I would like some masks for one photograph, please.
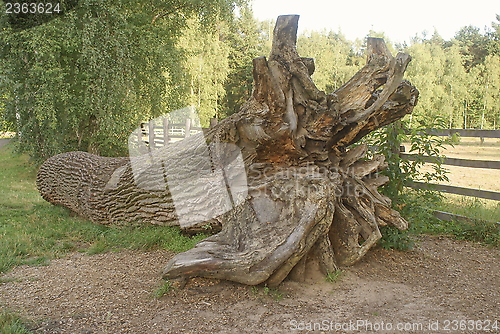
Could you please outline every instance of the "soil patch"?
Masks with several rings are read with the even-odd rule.
[[[0,149],[2,149],[5,145],[9,143],[10,139],[4,139],[0,138]]]
[[[89,256],[75,252],[64,258],[51,261],[50,265],[41,267],[25,266],[18,267],[2,277],[0,288],[0,304],[18,312],[33,321],[33,330],[37,333],[135,333],[330,333],[478,333],[477,320],[493,325],[495,320],[500,324],[500,250],[488,248],[473,243],[452,240],[445,237],[421,236],[417,247],[411,252],[390,251],[379,248],[373,249],[362,261],[345,270],[339,281],[331,283],[314,274],[303,283],[286,281],[276,290],[263,287],[250,287],[230,282],[197,278],[190,280],[184,289],[171,291],[159,299],[151,296],[161,282],[160,271],[173,254],[166,251],[143,252],[123,251]],[[453,330],[454,322],[469,325],[466,329]],[[500,329],[487,332],[499,333]]]

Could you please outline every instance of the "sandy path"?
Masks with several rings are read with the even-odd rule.
[[[488,332],[477,330],[477,322],[469,325],[469,329],[453,331],[453,321],[470,320],[488,322],[500,321],[500,250],[440,237],[423,236],[418,248],[409,252],[389,251],[379,248],[372,251],[359,263],[347,269],[339,282],[330,283],[313,273],[305,283],[285,281],[276,292],[218,280],[192,279],[185,289],[171,292],[159,299],[150,297],[160,281],[159,271],[173,254],[165,251],[147,252],[113,252],[91,256],[75,253],[63,259],[53,260],[49,266],[36,267],[24,266],[18,267],[3,277],[4,282],[0,286],[0,304],[19,311],[34,321],[33,328],[38,333],[132,333],[136,334],[169,333],[334,333],[336,326],[352,326],[336,332],[364,333],[500,333],[500,329]],[[397,326],[406,326],[406,330],[399,330]]]

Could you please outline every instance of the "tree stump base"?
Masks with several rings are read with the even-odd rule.
[[[314,60],[298,56],[295,45],[298,15],[278,16],[271,55],[253,60],[254,89],[252,95],[239,112],[220,122],[205,135],[199,134],[136,158],[101,158],[81,152],[64,153],[47,160],[40,169],[37,180],[38,187],[43,197],[54,204],[63,205],[97,223],[129,224],[134,222],[181,226],[185,230],[198,230],[209,223],[222,227],[220,232],[201,241],[193,249],[175,256],[164,268],[163,277],[181,282],[190,277],[199,276],[231,280],[245,284],[275,286],[288,276],[299,280],[304,278],[307,259],[315,259],[325,274],[336,271],[338,265],[347,266],[357,262],[381,237],[379,226],[391,225],[404,230],[409,225],[391,206],[391,200],[377,191],[390,180],[379,173],[387,166],[382,155],[366,159],[367,145],[354,145],[366,134],[401,118],[412,111],[418,100],[418,90],[402,77],[411,57],[401,53],[393,58],[382,39],[369,38],[367,44],[367,64],[343,86],[329,94],[317,89],[311,77],[314,71]],[[195,185],[182,189],[177,185],[179,180],[189,180],[198,179]],[[227,191],[231,195],[229,202],[220,195]],[[216,188],[222,179],[225,186]],[[200,155],[208,158],[196,160]],[[237,174],[238,164],[243,166]]]

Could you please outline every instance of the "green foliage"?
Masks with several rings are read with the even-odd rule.
[[[0,310],[0,334],[29,334],[31,333],[27,328],[24,321],[20,317],[13,313],[5,310]]]
[[[500,247],[500,223],[478,219],[472,219],[468,221],[464,220],[446,221],[437,221],[432,224],[427,224],[420,226],[420,231],[426,233],[450,236],[456,239],[477,242],[495,247]]]
[[[451,145],[458,145],[460,143],[461,139],[461,138],[460,134],[456,132],[457,133],[452,133],[454,134],[450,137],[449,141],[450,140]]]
[[[168,1],[127,1],[81,0],[75,8],[64,15],[33,28],[17,31],[6,24],[5,13],[0,19],[4,24],[0,32],[3,45],[0,51],[2,61],[0,68],[0,95],[6,98],[4,117],[6,121],[16,125],[16,129],[19,133],[19,151],[28,152],[37,162],[62,151],[81,150],[108,156],[126,155],[127,139],[132,130],[142,121],[185,106],[186,101],[185,90],[178,87],[183,75],[181,64],[184,54],[175,46],[181,32],[189,20],[207,26],[214,23],[218,17],[230,17],[236,1]]]
[[[410,222],[410,228],[406,231],[400,231],[395,228],[387,226],[381,229],[382,237],[379,244],[387,249],[410,250],[414,245],[415,236],[424,233],[450,236],[457,239],[478,242],[496,247],[500,247],[500,224],[496,223],[500,218],[500,205],[488,210],[482,202],[477,199],[463,198],[459,203],[450,201],[440,193],[424,190],[417,190],[406,188],[403,196],[404,202],[396,207],[402,215]],[[440,210],[465,215],[472,218],[471,220],[441,221],[432,214],[433,210]]]
[[[464,66],[467,71],[470,71],[473,67],[484,63],[486,57],[490,52],[491,45],[492,41],[487,36],[480,33],[480,29],[477,27],[471,26],[467,26],[460,29],[455,36],[455,38],[459,43],[460,47],[460,51],[463,57],[464,61]]]
[[[499,247],[500,245],[500,225],[496,222],[487,221],[479,220],[472,220],[468,222],[462,222],[455,224],[454,234],[457,238],[465,240],[480,242],[494,246]]]
[[[14,266],[25,264],[40,265],[52,258],[62,256],[71,251],[83,251],[92,254],[113,249],[128,249],[147,250],[163,248],[178,252],[186,251],[206,236],[200,235],[190,238],[182,235],[179,228],[173,227],[151,226],[131,226],[121,227],[97,225],[85,220],[71,216],[66,209],[54,206],[44,201],[39,195],[35,187],[35,174],[28,163],[26,156],[13,156],[5,150],[0,150],[0,191],[2,195],[0,199],[0,257],[0,272],[6,272]]]
[[[419,121],[418,126],[410,130],[405,128],[406,121],[399,121],[371,133],[365,140],[372,147],[377,148],[375,153],[384,154],[388,166],[382,173],[388,176],[390,180],[382,189],[382,193],[391,198],[394,208],[401,212],[410,223],[413,230],[420,222],[429,218],[428,212],[423,212],[421,208],[426,207],[424,203],[428,203],[430,208],[440,197],[437,193],[426,190],[407,190],[405,186],[413,181],[422,181],[427,182],[447,180],[446,171],[442,166],[443,157],[439,151],[444,148],[444,144],[449,143],[449,139],[428,134],[424,130],[429,128],[438,129],[443,127],[445,121],[439,117],[429,122]],[[379,243],[385,248],[392,248],[402,250],[407,250],[413,247],[411,235],[415,230],[402,231],[391,226],[381,227],[382,238]],[[403,142],[410,148],[408,153],[417,155],[414,161],[402,158],[400,154],[400,146]],[[432,166],[432,171],[427,171],[420,169],[426,162]],[[430,161],[425,162],[423,156],[429,157]]]
[[[327,273],[325,279],[327,282],[334,283],[340,280],[341,277],[343,273],[343,271],[339,269],[333,272]]]
[[[164,296],[166,294],[167,294],[174,289],[170,281],[168,280],[162,280],[158,287],[153,291],[152,296],[154,298],[160,298]]]
[[[383,188],[383,192],[393,200],[393,205],[410,223],[410,230],[402,231],[390,226],[383,227],[381,231],[383,236],[379,243],[385,248],[392,248],[402,250],[412,249],[414,243],[412,235],[423,233],[431,233],[446,234],[458,238],[498,246],[500,238],[500,225],[490,220],[498,220],[499,214],[485,209],[484,204],[477,199],[469,200],[464,200],[460,203],[454,203],[446,205],[446,199],[442,194],[428,190],[415,190],[403,187],[407,183],[413,181],[433,182],[447,180],[446,171],[441,165],[442,159],[440,152],[444,145],[453,142],[453,138],[443,138],[426,134],[423,130],[427,128],[442,128],[445,120],[437,118],[431,124],[424,122],[419,122],[419,126],[409,131],[404,129],[404,122],[394,124],[374,133],[368,138],[368,142],[375,145],[379,148],[378,153],[385,154],[389,167],[383,172],[390,177],[390,182]],[[432,210],[441,210],[478,218],[470,221],[442,222],[432,215]],[[402,141],[410,147],[409,153],[418,155],[414,162],[401,158],[398,151],[399,145]],[[432,171],[422,171],[421,167],[426,163],[421,156],[431,157]],[[455,138],[456,142],[460,138]]]
[[[383,192],[394,201],[396,205],[401,204],[400,197],[403,191],[405,185],[413,181],[422,181],[427,182],[447,180],[447,170],[442,167],[443,156],[439,150],[444,149],[444,145],[450,143],[450,139],[431,135],[425,132],[424,129],[439,129],[444,127],[444,121],[442,118],[436,118],[429,121],[423,119],[418,121],[418,125],[412,129],[406,129],[406,121],[399,121],[373,132],[363,139],[365,142],[376,150],[372,153],[383,154],[389,166],[382,172],[390,178],[389,183],[383,187]],[[417,155],[415,160],[411,161],[400,156],[400,145],[404,143],[409,147],[408,153]],[[422,171],[421,168],[425,163],[424,156],[431,160],[426,162],[432,166],[432,172]]]
[[[437,210],[448,212],[473,218],[478,220],[495,221],[500,222],[500,202],[464,196],[450,194],[446,194],[438,204]]]
[[[383,236],[379,243],[382,247],[386,249],[395,249],[405,251],[412,249],[414,245],[414,243],[408,231],[402,231],[392,226],[385,226],[380,229]]]
[[[228,116],[240,110],[239,109],[250,96],[253,85],[253,71],[252,60],[258,56],[268,56],[271,45],[271,33],[272,23],[267,21],[259,22],[254,18],[250,7],[244,6],[240,8],[240,15],[226,25],[224,33],[221,38],[229,48],[228,61],[228,75],[224,86],[225,94],[222,98],[219,112],[221,116]]]
[[[66,0],[61,3],[71,10],[46,22],[32,22],[30,29],[13,29],[5,13],[0,14],[0,59],[0,128],[19,132],[18,150],[29,153],[37,162],[62,151],[81,150],[109,156],[127,155],[127,137],[139,123],[187,106],[195,106],[200,113],[202,125],[207,127],[209,118],[215,115],[223,118],[237,111],[250,95],[252,88],[252,58],[269,54],[273,22],[259,22],[254,19],[248,2],[243,0],[201,0],[143,1]],[[483,35],[476,27],[465,27],[451,41],[444,41],[436,31],[430,39],[416,37],[409,46],[396,47],[412,55],[413,59],[406,75],[421,91],[420,101],[408,122],[408,128],[414,128],[418,118],[430,119],[441,114],[446,120],[446,127],[496,128],[500,119],[500,74],[500,44],[499,23],[493,23],[491,30]],[[298,48],[301,55],[316,58],[314,79],[319,88],[330,92],[344,84],[364,63],[365,41],[348,41],[340,32],[304,32],[298,39]],[[370,31],[369,35],[388,39],[383,33]],[[396,51],[389,41],[389,49]]]
[[[252,294],[258,298],[260,298],[259,299],[263,297],[267,298],[269,297],[273,299],[274,301],[278,301],[282,300],[285,296],[286,295],[277,288],[270,288],[266,286],[260,288],[257,286],[252,286],[251,289]]]
[[[185,105],[195,106],[200,118],[202,127],[209,127],[209,119],[218,113],[219,105],[219,101],[225,96],[224,84],[229,72],[228,58],[229,52],[229,46],[220,38],[226,28],[222,21],[219,25],[219,31],[203,30],[200,22],[195,19],[188,20],[187,27],[183,30],[176,47],[185,55],[185,60],[181,62],[183,74],[183,80],[182,85],[185,90]]]
[[[307,32],[298,37],[297,46],[298,51],[301,56],[314,58],[316,69],[313,75],[313,79],[318,88],[326,91],[331,92],[340,87],[350,79],[364,64],[364,60],[356,50],[354,45],[345,38],[341,33],[327,32]]]

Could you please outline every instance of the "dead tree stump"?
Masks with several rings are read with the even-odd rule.
[[[254,89],[252,95],[237,113],[219,123],[206,134],[193,135],[184,140],[133,158],[104,158],[81,152],[71,152],[52,157],[41,166],[37,180],[38,189],[44,198],[52,203],[65,206],[97,223],[111,224],[147,223],[180,226],[187,230],[200,228],[208,223],[222,226],[222,230],[198,243],[193,249],[177,255],[166,265],[163,276],[168,279],[198,276],[226,279],[251,285],[263,283],[274,287],[290,274],[295,278],[303,277],[305,260],[314,256],[325,273],[334,271],[337,265],[351,265],[361,258],[381,237],[379,227],[390,224],[400,229],[407,229],[407,223],[391,206],[391,200],[378,192],[377,188],[388,182],[388,178],[378,173],[386,167],[383,155],[366,160],[367,146],[354,144],[370,132],[395,121],[412,111],[418,100],[418,90],[402,77],[411,57],[401,52],[393,58],[382,39],[369,38],[367,44],[367,64],[346,84],[330,94],[318,90],[311,78],[314,68],[313,59],[300,57],[296,51],[297,15],[277,17],[271,56],[256,58],[253,62]],[[194,179],[198,181],[182,188],[183,183]]]

